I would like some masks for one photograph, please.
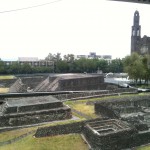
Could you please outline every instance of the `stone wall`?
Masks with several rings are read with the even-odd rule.
[[[1,79],[0,82],[0,87],[7,88],[8,88],[17,80],[15,79]]]
[[[118,132],[115,132],[115,134],[108,134],[101,136],[98,135],[88,128],[87,129],[86,124],[90,123],[90,122],[106,120],[106,118],[101,119],[100,118],[94,119],[86,121],[77,122],[60,125],[51,126],[47,127],[43,127],[36,130],[35,137],[37,138],[49,136],[59,135],[63,134],[78,133],[83,133],[86,139],[92,147],[92,149],[97,150],[103,149],[101,150],[119,150],[125,148],[132,147],[136,144],[132,144],[138,139],[137,136],[137,132],[135,129],[129,128],[126,130],[124,130],[124,129]]]
[[[119,132],[116,132],[112,134],[108,134],[101,136],[98,135],[88,128],[86,126],[83,131],[84,134],[86,138],[94,150],[101,150],[99,149],[106,150],[120,150],[125,148],[129,148],[132,147],[132,143],[136,140],[134,140],[136,137],[136,132],[133,130],[132,129],[128,130],[123,130]]]
[[[14,113],[29,112],[43,110],[53,109],[56,108],[63,107],[63,103],[61,102],[57,102],[53,103],[42,104],[30,105],[26,106],[12,107],[7,107],[3,113],[6,114]]]
[[[58,89],[56,90],[61,91],[69,91],[67,90],[71,91],[86,90],[102,90],[106,89],[106,84],[104,82],[104,77],[102,76],[93,76],[91,77],[78,78],[68,79],[62,79],[58,81],[59,83]]]
[[[81,133],[83,126],[84,122],[74,122],[76,123],[72,123],[61,125],[59,125],[47,127],[37,129],[37,132],[35,133],[35,137],[40,137],[51,136],[64,134],[77,133]]]
[[[150,141],[150,113],[149,115],[150,109],[150,103],[149,98],[150,100],[150,95],[137,95],[139,96],[130,97],[126,97],[118,99],[112,99],[95,103],[95,110],[96,114],[100,114],[103,117],[113,118],[117,118],[129,124],[130,126],[135,128],[138,132],[133,140],[131,140],[132,142],[132,147],[136,146],[140,146],[140,145],[149,143]]]
[[[38,84],[42,82],[47,76],[46,77],[44,76],[36,76],[32,77],[21,77],[16,80],[17,81],[13,83],[10,87],[9,92],[15,92],[13,93],[20,92],[27,92],[27,88],[29,87],[30,89],[34,89],[37,85],[38,87]]]
[[[71,123],[69,123],[61,125],[57,125],[53,126],[45,127],[38,128],[37,132],[35,133],[35,137],[43,137],[48,136],[59,135],[64,134],[77,133],[81,133],[83,130],[84,126],[86,122],[90,122],[91,120],[84,120],[86,121],[82,121]],[[92,119],[92,122],[94,120],[103,120],[99,118],[95,119]]]
[[[133,89],[125,88],[117,88],[119,89],[111,90],[106,90],[92,91],[93,90],[89,91],[75,93],[63,94],[57,94],[53,96],[60,100],[68,100],[70,99],[74,100],[79,99],[83,99],[85,97],[89,97],[87,96],[91,97],[98,96],[98,97],[111,95],[126,94],[130,94],[137,93],[137,90]]]
[[[148,108],[150,107],[150,103],[149,99],[150,97],[149,95],[141,96],[137,95],[139,96],[129,97],[129,96],[127,97],[115,99],[113,98],[109,100],[105,101],[97,102],[95,104],[95,110],[96,114],[101,114],[103,117],[103,115],[111,118],[112,117],[120,117],[121,114],[133,113],[135,112],[137,113],[143,111],[144,108]]]
[[[38,123],[52,121],[57,120],[70,119],[72,116],[71,109],[68,107],[64,107],[62,108],[58,108],[47,110],[37,111],[22,113],[6,114],[2,116],[0,116],[0,127],[17,126],[32,124],[36,124]]]

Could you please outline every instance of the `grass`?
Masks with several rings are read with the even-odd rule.
[[[92,105],[86,105],[86,100],[84,101],[70,101],[65,103],[68,105],[72,108],[80,112],[89,116],[89,117],[96,118],[97,117],[95,113],[94,112],[94,106]]]
[[[16,76],[10,75],[6,75],[2,76],[1,74],[0,79],[0,80],[7,79],[14,79],[15,77]]]
[[[8,93],[9,89],[10,88],[0,88],[0,93]]]
[[[97,117],[95,113],[94,112],[94,106],[92,105],[86,105],[86,103],[82,103],[80,104],[76,104],[72,107],[75,109],[80,112],[81,112],[93,118],[96,118]]]
[[[78,122],[85,120],[86,119],[81,118],[83,119],[75,120],[69,120],[59,121],[53,122],[49,122],[45,124],[40,125],[32,127],[25,128],[13,130],[12,131],[8,131],[0,133],[0,142],[3,142],[8,140],[13,139],[22,135],[31,131],[36,130],[38,129],[36,128],[45,127],[60,125],[67,124],[71,123]]]
[[[1,133],[0,136],[0,142],[2,142],[10,140],[18,137],[33,130],[36,130],[37,128],[38,127],[34,128],[36,127],[32,128],[26,128],[14,130]]]
[[[34,138],[33,135],[30,135],[21,140],[16,142],[9,145],[1,146],[0,149],[3,150],[21,150],[19,149],[28,150],[34,150],[32,149],[41,150],[74,150],[78,149],[83,150],[88,150],[88,148],[87,146],[82,139],[80,134],[69,134],[67,135],[61,135],[48,137],[40,138]]]
[[[34,139],[33,134],[26,137],[21,140],[14,143],[10,145],[0,147],[1,150],[19,150],[23,148],[25,150],[30,150],[34,149],[41,150],[50,150],[48,149],[55,150],[60,150],[58,149],[65,150],[77,150],[75,149],[87,150],[88,148],[86,144],[84,143],[79,134],[75,134],[63,135],[49,137],[39,138],[35,138]],[[94,106],[92,105],[86,105],[86,102],[91,101],[106,100],[111,98],[116,99],[122,97],[128,97],[128,95],[124,95],[126,96],[114,96],[110,97],[96,98],[84,100],[73,101],[69,101],[65,102],[66,104],[70,106],[70,107],[82,112],[83,113],[94,118],[97,116],[94,113]],[[46,123],[46,124],[34,127],[11,131],[1,133],[0,136],[0,141],[3,142],[20,136],[33,130],[35,130],[39,127],[52,126],[57,125],[70,123],[77,122],[83,120],[83,118],[82,118],[78,120],[69,120],[56,122],[50,123]],[[147,147],[141,147],[137,149],[139,150],[150,150],[150,146],[145,146]],[[132,96],[130,95],[129,95],[130,97]]]
[[[6,80],[13,79],[16,77],[12,75],[2,75],[4,76],[0,75],[0,80],[4,80],[8,79]],[[10,88],[0,88],[0,93],[8,93],[9,89]]]
[[[143,146],[139,148],[136,149],[138,150],[150,150],[150,145],[146,146]]]
[[[76,110],[89,116],[93,118],[97,118],[97,114],[96,116],[94,109],[94,105],[87,105],[86,103],[90,101],[92,102],[96,101],[107,100],[114,98],[112,99],[118,99],[122,97],[122,98],[124,97],[135,96],[133,95],[123,95],[119,96],[111,96],[107,97],[95,98],[80,100],[70,101],[68,101],[64,103],[70,106],[70,107]]]

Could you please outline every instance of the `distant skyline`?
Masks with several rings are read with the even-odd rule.
[[[112,55],[112,58],[122,58],[130,54],[131,34],[131,27],[133,24],[133,16],[135,11],[138,10],[140,15],[141,35],[145,35],[150,36],[150,32],[149,28],[150,24],[149,20],[150,9],[150,5],[122,2],[102,0],[55,0],[12,0],[0,0],[0,21],[1,19],[0,28],[0,58],[3,60],[16,60],[20,57],[38,57],[39,59],[43,59],[50,53],[55,54],[60,52],[62,56],[66,54],[82,55],[86,55],[90,52],[96,52],[97,55]],[[4,11],[14,10],[17,9],[21,9],[23,10],[17,11],[6,12]],[[23,9],[21,8],[30,8],[28,9]],[[32,7],[37,6],[39,7]]]

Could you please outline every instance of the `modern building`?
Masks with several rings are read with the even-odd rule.
[[[54,65],[53,61],[40,60],[36,57],[19,57],[17,61],[3,61],[6,65],[10,65],[16,62],[18,62],[18,64],[25,65],[23,64],[28,64],[34,67],[43,67],[41,66],[45,67],[49,67]]]
[[[95,59],[93,58],[108,60],[106,61],[111,62],[112,56],[110,55],[97,55],[96,52],[90,52],[89,55],[76,55],[75,58],[77,59],[84,58],[91,59]]]
[[[136,52],[141,55],[150,54],[150,37],[149,37],[145,35],[142,38],[141,35],[141,25],[139,24],[140,22],[140,16],[138,11],[136,10],[134,14],[133,21],[132,31],[131,36],[131,53]]]

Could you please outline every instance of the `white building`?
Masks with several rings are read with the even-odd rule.
[[[77,55],[76,54],[75,59],[85,58],[90,59],[98,58],[96,59],[102,59],[106,60],[110,63],[112,59],[112,56],[110,55],[96,55],[96,52],[90,52],[89,55]]]

